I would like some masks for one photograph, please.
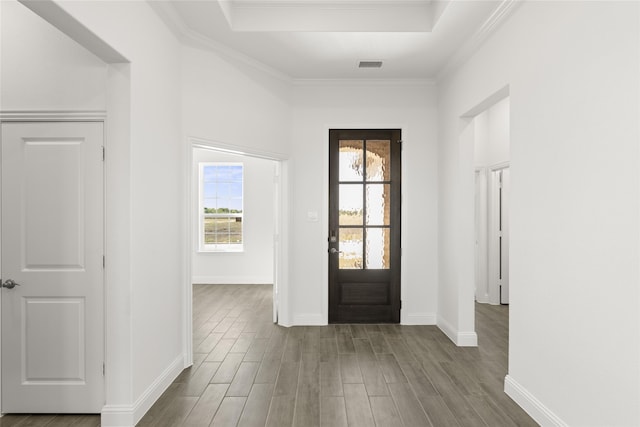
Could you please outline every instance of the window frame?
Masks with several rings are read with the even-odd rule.
[[[199,162],[198,185],[198,252],[213,253],[240,253],[244,252],[245,239],[244,232],[244,190],[245,170],[243,162],[219,162]],[[204,169],[211,166],[240,166],[242,171],[241,190],[241,213],[235,213],[226,215],[222,214],[206,214],[204,211],[204,183]],[[207,215],[223,215],[220,217],[241,218],[241,234],[242,238],[241,243],[205,243],[205,220]]]

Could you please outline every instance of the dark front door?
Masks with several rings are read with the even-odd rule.
[[[329,180],[329,320],[333,323],[398,323],[400,319],[400,216],[401,194],[401,131],[397,129],[391,130],[352,130],[334,129],[329,132],[330,145]]]

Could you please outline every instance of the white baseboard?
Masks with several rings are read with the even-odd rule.
[[[457,332],[443,317],[439,316],[437,318],[437,323],[436,323],[438,327],[452,342],[456,343],[457,339]]]
[[[108,427],[131,427],[135,425],[133,414],[134,412],[133,405],[105,405],[102,410],[101,415],[101,426]]]
[[[324,321],[323,316],[319,314],[298,314],[293,316],[293,326],[323,326],[328,324]]]
[[[269,278],[258,276],[192,276],[192,283],[195,284],[273,284],[273,277],[267,277]]]
[[[437,317],[435,313],[406,313],[408,314],[401,313],[401,325],[437,325]]]
[[[105,405],[102,410],[101,417],[101,427],[131,427],[135,426],[173,381],[182,371],[184,366],[183,356],[179,355],[165,370],[145,391],[132,405]]]
[[[568,424],[563,421],[543,404],[527,390],[509,375],[508,374],[505,378],[504,392],[513,400],[538,423],[543,426],[547,426],[568,427]]]
[[[460,347],[477,347],[478,340],[477,339],[477,335],[475,331],[470,331],[464,332],[458,331],[452,326],[442,317],[438,316],[437,321],[437,325],[448,338],[455,344]]]
[[[483,304],[487,304],[490,302],[490,298],[488,294],[483,294],[485,295],[480,295],[476,296],[476,302]]]
[[[458,335],[456,344],[460,347],[478,347],[478,339],[476,331],[470,331],[468,332],[458,332],[457,336]]]

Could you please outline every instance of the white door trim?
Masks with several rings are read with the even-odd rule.
[[[71,110],[62,111],[16,110],[10,110],[6,111],[0,111],[0,121],[7,122],[71,122],[75,121],[80,122],[92,121],[97,122],[105,122],[107,115],[106,111],[93,111]]]
[[[36,110],[0,110],[0,124],[7,122],[102,122],[104,131],[103,142],[103,146],[107,149],[107,140],[106,129],[107,115],[106,111],[100,110],[72,110],[58,111]],[[106,299],[104,293],[108,288],[107,279],[103,269],[103,311],[105,318],[103,322],[103,341],[106,336],[106,330],[108,326],[106,320],[106,308],[104,305]],[[1,339],[0,341],[0,418],[4,414],[2,402],[2,395],[1,390],[2,382],[1,373],[2,362]],[[104,217],[103,242],[106,242],[106,190],[103,193],[103,213]],[[2,307],[2,294],[0,291],[0,329],[1,331]],[[106,340],[103,347],[103,361],[106,361]],[[103,172],[103,186],[106,182],[106,163]],[[1,203],[2,197],[0,184],[0,222],[2,209]],[[2,276],[1,252],[0,254],[0,279]],[[104,388],[106,385],[106,379],[103,383],[103,399],[106,394]],[[106,248],[103,248],[103,253],[106,253]],[[0,233],[0,242],[2,237]]]
[[[278,153],[230,144],[198,137],[187,137],[185,173],[187,177],[184,202],[186,219],[184,236],[186,240],[185,263],[185,285],[183,291],[183,304],[184,308],[183,327],[184,334],[183,349],[185,367],[191,366],[193,362],[192,325],[192,268],[191,263],[193,246],[192,241],[193,220],[192,179],[193,148],[202,148],[232,154],[241,155],[275,161],[278,165],[280,175],[278,185],[278,206],[276,206],[276,228],[279,232],[279,236],[274,236],[275,249],[274,254],[274,273],[279,276],[274,278],[274,306],[274,317],[280,325],[286,326],[290,325],[288,290],[288,212],[289,208],[288,189],[288,159],[286,155]]]
[[[488,269],[489,281],[488,285],[489,303],[495,305],[500,305],[500,279],[499,262],[500,252],[498,240],[496,238],[499,231],[499,226],[500,214],[499,205],[500,185],[497,173],[510,167],[509,162],[502,162],[488,167],[489,190],[488,195],[489,199],[488,204],[489,219],[488,246]]]
[[[476,186],[475,199],[475,219],[476,257],[475,279],[476,289],[476,301],[480,303],[489,303],[488,250],[488,244],[487,240],[489,219],[488,218],[488,169],[485,167],[475,167]]]

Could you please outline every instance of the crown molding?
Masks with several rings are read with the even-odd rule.
[[[286,83],[291,83],[292,77],[266,64],[221,43],[215,41],[194,31],[189,29],[184,35],[182,41],[186,45],[207,50],[213,52],[226,59],[231,61],[235,61],[260,71]]]
[[[503,0],[501,4],[496,9],[475,34],[473,38],[485,39],[491,35],[523,2],[523,0]]]
[[[178,40],[182,40],[184,33],[189,30],[189,28],[170,1],[163,1],[145,0],[149,6],[159,17],[165,24]]]
[[[188,27],[171,2],[147,0],[147,2],[160,18],[169,28],[179,41],[188,46],[204,49],[217,54],[225,59],[238,62],[265,73],[277,79],[287,83],[291,83],[292,77],[266,64],[210,38],[202,35]]]
[[[436,81],[440,81],[448,75],[457,69],[471,58],[471,57],[506,20],[520,7],[524,0],[503,0],[501,3],[491,15],[465,44],[454,53],[451,58],[440,70],[436,75]]]
[[[315,87],[338,86],[361,87],[379,86],[394,87],[432,87],[436,85],[436,81],[432,79],[397,79],[399,78],[387,79],[381,78],[375,79],[353,78],[351,79],[293,79],[292,82],[293,86],[300,87]]]
[[[374,5],[389,6],[415,6],[417,5],[428,6],[432,4],[432,0],[232,0],[234,7],[274,7],[283,6],[306,7],[322,7],[335,8],[367,7]],[[221,2],[227,2],[231,0],[217,0]]]

